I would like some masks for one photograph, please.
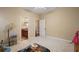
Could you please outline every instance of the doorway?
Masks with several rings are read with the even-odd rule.
[[[36,20],[35,25],[36,25],[35,28],[35,37],[39,36],[40,35],[39,30],[39,21],[41,20]]]
[[[22,19],[22,23],[21,32],[21,38],[25,40],[28,39],[28,19],[26,17],[23,21]]]
[[[37,20],[36,22],[35,35],[36,36],[40,36],[45,37],[46,33],[45,24],[45,20],[43,16],[40,16],[40,20]]]

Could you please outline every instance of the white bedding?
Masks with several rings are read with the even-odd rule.
[[[73,52],[74,49],[72,48],[74,48],[72,43],[71,45],[70,42],[66,40],[62,39],[49,36],[45,36],[47,37],[37,37],[26,40],[24,40],[20,42],[16,45],[11,47],[12,49],[12,51],[17,51],[22,49],[28,46],[33,43],[37,43],[47,48],[52,52]]]

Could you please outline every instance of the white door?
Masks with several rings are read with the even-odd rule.
[[[46,20],[42,19],[40,21],[40,27],[39,25],[40,29],[39,32],[40,30],[40,36],[46,37],[45,36],[45,21]]]

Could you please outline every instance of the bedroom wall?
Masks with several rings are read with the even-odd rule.
[[[2,28],[4,29],[0,29],[1,33],[0,31],[1,34],[0,37],[0,41],[1,40],[7,41],[7,26],[12,23],[14,24],[14,28],[10,31],[10,33],[14,33],[13,32],[17,34],[19,33],[18,32],[19,24],[18,26],[19,22],[18,19],[20,18],[18,17],[16,8],[0,8],[0,15],[1,13],[0,18],[2,17],[1,21],[2,20],[1,22],[0,20],[0,24],[2,24],[1,27]],[[18,39],[19,39],[19,35],[18,34]]]
[[[75,32],[78,30],[79,30],[79,8],[74,7],[70,8],[69,6],[69,8],[65,7],[67,8],[61,7],[63,8],[57,8],[53,11],[45,15],[46,25],[46,31],[48,35],[55,37],[64,38],[62,39],[72,40],[73,37]]]
[[[5,31],[4,31],[6,23],[8,22],[6,21],[5,20],[1,14],[0,12],[0,41],[5,39],[4,34]],[[3,25],[3,23],[4,23],[4,24]]]
[[[14,25],[14,27],[12,31],[11,32],[11,33],[14,32],[16,33],[18,37],[17,37],[19,42],[20,39],[21,41],[21,22],[25,19],[23,18],[27,17],[31,19],[29,22],[29,38],[32,37],[36,36],[35,35],[35,20],[38,20],[38,15],[32,13],[28,11],[23,10],[25,9],[19,8],[13,8],[9,7],[11,8],[0,8],[0,28],[2,28],[4,29],[0,29],[0,40],[6,40],[7,38],[6,25],[10,24],[11,23],[15,24]]]

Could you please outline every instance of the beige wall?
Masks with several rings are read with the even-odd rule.
[[[2,29],[0,31],[2,31],[0,32],[2,34],[0,35],[0,40],[4,40],[4,41],[6,40],[7,41],[7,26],[8,24],[13,23],[14,24],[14,28],[10,31],[10,34],[11,32],[15,32],[18,35],[18,39],[19,39],[19,35],[18,34],[19,32],[18,31],[19,31],[19,27],[20,27],[19,24],[20,24],[18,20],[19,20],[18,13],[16,8],[0,8],[0,13],[2,13],[1,15],[3,19],[0,20],[5,20],[3,22],[2,21],[0,21],[0,23],[2,23],[3,26],[0,27],[4,27],[3,31]],[[1,32],[2,32],[2,33]],[[2,35],[3,34],[3,35]],[[1,39],[2,38],[2,39]]]
[[[52,12],[49,13],[45,15],[46,25],[46,30],[48,35],[61,38],[71,40],[74,34],[78,29],[79,31],[79,8],[58,8]],[[14,23],[15,25],[14,29],[10,32],[16,32],[18,36],[18,40],[21,39],[21,32],[22,22],[23,22],[25,18],[29,18],[29,38],[32,37],[36,36],[35,35],[35,27],[37,27],[36,24],[37,20],[39,20],[39,16],[35,14],[28,11],[26,11],[20,8],[0,8],[0,40],[5,40],[7,37],[7,33],[4,31],[6,30],[5,27],[7,24]]]
[[[5,29],[6,25],[7,25],[11,23],[14,23],[15,27],[14,28],[11,32],[16,32],[18,36],[18,40],[21,40],[21,30],[22,22],[25,18],[26,17],[30,19],[29,24],[29,38],[32,37],[36,36],[35,35],[35,20],[38,20],[38,15],[35,14],[24,10],[25,9],[19,8],[0,8],[0,28],[2,28],[4,29],[0,29],[0,40],[6,40],[7,39],[7,35],[6,28]]]
[[[46,28],[47,34],[53,36],[53,37],[57,37],[69,40],[72,40],[74,34],[78,29],[79,31],[79,8],[73,8],[75,7],[71,8],[56,8],[56,10],[54,10],[54,11],[49,13],[45,15],[46,24]]]

